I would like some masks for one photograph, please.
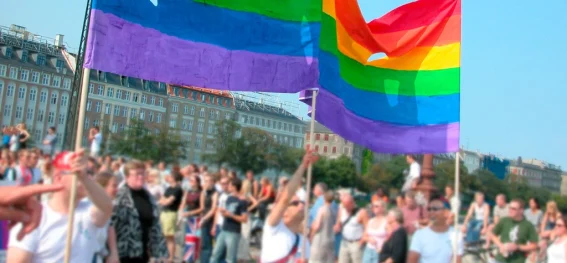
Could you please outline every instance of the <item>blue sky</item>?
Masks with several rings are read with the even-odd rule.
[[[521,156],[525,158],[536,158],[560,165],[567,171],[567,36],[564,32],[567,27],[567,0],[549,0],[542,2],[522,0],[518,1],[504,0],[463,0],[461,115],[461,144],[467,148],[501,155],[510,158]],[[14,24],[25,26],[30,32],[54,38],[55,34],[63,34],[69,46],[78,48],[86,0],[52,0],[48,1],[21,0],[3,2],[0,9],[0,25],[7,26]],[[409,1],[399,0],[358,0],[367,20],[379,17],[394,8]],[[294,102],[299,96],[287,94],[280,97]],[[306,113],[306,107],[302,107],[302,112]]]

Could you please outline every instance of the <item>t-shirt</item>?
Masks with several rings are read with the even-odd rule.
[[[220,193],[218,200],[217,208],[227,208],[226,207],[226,203],[228,196],[228,194],[224,193]],[[223,225],[224,221],[224,216],[221,215],[219,211],[218,213],[218,209],[217,210],[217,218],[216,225],[221,226]]]
[[[226,204],[226,210],[232,214],[239,216],[246,213],[246,206],[244,202],[237,197],[231,195],[227,197]],[[231,218],[225,218],[222,226],[222,230],[235,233],[241,233],[241,223]]]
[[[168,205],[163,207],[164,211],[176,211],[178,210],[182,200],[183,195],[183,191],[181,187],[179,186],[174,186],[176,187],[171,187],[167,188],[164,194],[164,198],[168,198],[172,196],[174,197],[174,201]]]
[[[543,214],[541,210],[537,210],[534,214],[530,208],[529,210],[529,208],[524,211],[524,215],[525,219],[534,225],[534,227],[539,227],[543,217]]]
[[[507,204],[503,207],[499,207],[498,205],[494,206],[493,211],[493,217],[497,217],[500,219],[504,218],[509,216],[508,206]]]
[[[283,219],[275,226],[271,226],[266,222],[263,229],[262,244],[261,259],[260,263],[271,263],[282,259],[288,256],[296,242],[297,235],[287,228],[283,222]],[[300,240],[298,246],[296,255],[293,256],[288,263],[295,263],[296,260],[301,258],[301,254],[303,250],[303,244],[304,240],[303,235],[299,235]],[[309,259],[310,245],[307,240],[306,258]]]
[[[15,247],[29,252],[33,255],[31,263],[44,263],[63,262],[64,260],[67,230],[68,216],[59,213],[52,210],[47,202],[42,203],[43,210],[41,219],[38,228],[27,235],[20,241],[17,240],[17,235],[21,228],[21,224],[19,224],[10,231],[9,247]],[[99,228],[92,223],[90,211],[92,205],[90,201],[83,200],[79,202],[74,214],[73,230],[70,262],[91,262],[94,254],[100,247],[96,237],[100,235],[99,231],[106,231],[105,227]]]
[[[434,231],[429,227],[427,227],[416,231],[411,240],[410,250],[420,254],[419,263],[448,263],[452,262],[453,252],[453,242],[457,236],[457,255],[462,256],[464,253],[464,247],[461,234],[451,228],[447,232],[439,233]]]
[[[98,154],[100,151],[101,146],[102,142],[102,135],[100,132],[95,135],[91,143],[91,153],[96,154]]]
[[[520,245],[524,245],[528,243],[536,243],[538,240],[538,238],[535,227],[528,221],[525,218],[520,221],[514,221],[511,217],[506,217],[499,220],[499,221],[493,229],[493,233],[500,238],[500,240],[503,244],[508,243],[514,243]],[[511,263],[524,263],[527,257],[524,252],[517,251],[509,254],[506,258],[498,252],[496,259],[497,261]]]
[[[296,195],[299,200],[303,202],[307,201],[306,200],[306,193],[305,189],[301,188],[300,188],[296,191]]]
[[[56,134],[47,134],[44,140],[49,142],[48,143],[48,144],[43,145],[44,151],[46,153],[52,155],[55,148],[56,138],[57,138]]]
[[[411,235],[416,231],[416,230],[419,226],[419,220],[423,218],[424,218],[424,214],[423,207],[419,206],[416,206],[413,210],[406,206],[407,207],[405,207],[401,209],[404,217],[404,227],[410,236]]]

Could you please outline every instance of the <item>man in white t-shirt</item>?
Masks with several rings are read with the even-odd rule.
[[[304,210],[305,203],[298,198],[296,193],[301,183],[302,177],[308,165],[314,163],[318,158],[313,151],[308,149],[301,164],[290,180],[280,197],[274,205],[271,212],[267,218],[263,231],[261,256],[260,263],[289,262],[306,262],[309,258],[309,243],[307,240],[305,245],[307,246],[305,257],[306,261],[302,260],[303,255],[300,254],[304,249],[302,233],[305,215]]]
[[[219,180],[220,188],[221,192],[218,193],[218,201],[217,208],[215,212],[214,225],[215,226],[212,230],[213,233],[210,233],[214,236],[218,236],[222,226],[224,222],[224,216],[220,213],[221,209],[225,209],[226,207],[226,201],[228,197],[229,196],[227,192],[228,188],[228,177],[224,177]]]
[[[40,221],[39,226],[22,239],[18,240],[18,233],[22,227],[21,223],[10,230],[9,246],[7,254],[7,262],[27,262],[44,263],[63,262],[65,251],[65,240],[67,232],[68,214],[70,209],[69,200],[72,184],[72,174],[76,174],[78,180],[74,223],[73,228],[70,262],[92,262],[94,253],[98,248],[97,236],[99,231],[104,231],[104,227],[112,213],[112,200],[101,186],[86,175],[86,161],[83,150],[76,153],[66,152],[57,155],[53,163],[53,183],[63,185],[63,190],[53,193],[51,199],[42,204],[43,210]],[[87,196],[90,200],[81,200]]]
[[[98,126],[94,126],[89,132],[89,140],[91,141],[91,145],[90,152],[91,157],[98,157],[100,153],[101,149],[102,139],[102,135]]]
[[[461,258],[464,252],[464,248],[461,234],[449,225],[447,220],[451,212],[451,206],[447,201],[438,197],[433,197],[428,204],[427,208],[432,224],[415,232],[412,238],[407,263],[449,263],[453,262],[454,253],[456,253],[458,263],[461,263]],[[455,239],[457,243],[457,251],[453,250]]]
[[[406,177],[405,182],[402,188],[402,192],[406,192],[410,190],[416,186],[419,181],[420,175],[420,166],[415,159],[416,158],[412,155],[406,155],[406,160],[409,165],[410,165],[408,174]]]

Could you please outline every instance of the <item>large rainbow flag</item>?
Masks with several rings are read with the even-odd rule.
[[[261,91],[291,93],[306,90],[301,98],[309,104],[310,88],[318,88],[316,119],[344,138],[379,152],[398,153],[437,153],[458,151],[459,142],[460,50],[461,0],[420,0],[400,7],[380,18],[367,23],[363,18],[356,0],[167,0],[95,0],[93,6],[85,63],[85,67],[134,77],[174,84],[238,91]],[[372,54],[383,53],[388,57],[368,62]]]

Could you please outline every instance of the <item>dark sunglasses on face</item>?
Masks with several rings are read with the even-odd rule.
[[[295,200],[297,201],[292,201],[290,204],[290,206],[297,206],[301,204],[303,204],[303,202],[301,201]]]
[[[444,209],[443,207],[427,207],[427,211],[430,212],[435,212],[440,211]]]

